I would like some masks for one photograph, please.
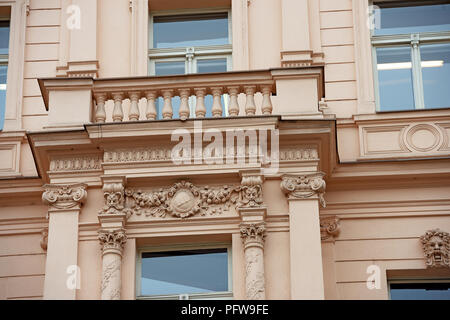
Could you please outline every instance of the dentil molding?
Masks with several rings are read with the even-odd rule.
[[[66,209],[79,208],[86,198],[87,197],[86,184],[61,185],[51,184],[47,184],[43,186],[45,190],[42,196],[43,202],[49,206],[54,209],[58,209],[62,210]]]
[[[323,178],[325,173],[317,172],[319,173],[296,175],[283,175],[282,177],[281,188],[284,193],[288,195],[289,199],[305,199],[310,198],[316,196],[319,198],[320,204],[324,207],[326,207],[326,203],[324,197],[326,186],[325,180]]]
[[[422,236],[420,238],[426,260],[426,264],[427,268],[431,268],[444,267],[450,268],[450,234],[446,232],[442,231],[438,229],[434,229],[428,231]]]

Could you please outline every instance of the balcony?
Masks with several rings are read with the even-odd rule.
[[[324,94],[323,67],[305,67],[219,73],[123,78],[94,79],[90,78],[56,78],[38,79],[46,108],[49,113],[47,128],[68,128],[79,127],[85,124],[162,120],[200,118],[240,117],[264,115],[276,115],[291,119],[312,119],[323,118],[323,114],[319,111],[319,105]],[[205,98],[209,95],[211,104],[205,105]]]

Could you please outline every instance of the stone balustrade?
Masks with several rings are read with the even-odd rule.
[[[49,113],[49,127],[76,127],[84,124],[93,123],[178,119],[185,120],[191,118],[230,117],[264,115],[278,115],[290,117],[321,117],[319,102],[323,96],[323,67],[288,68],[250,71],[239,71],[220,73],[122,78],[62,78],[38,79],[45,105]]]

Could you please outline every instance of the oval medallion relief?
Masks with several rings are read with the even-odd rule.
[[[186,217],[191,215],[195,213],[196,202],[196,198],[190,190],[186,189],[179,189],[174,195],[170,203],[172,209],[174,214],[181,217]]]

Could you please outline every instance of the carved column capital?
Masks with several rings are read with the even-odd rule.
[[[420,238],[426,260],[426,264],[427,268],[444,267],[450,268],[450,233],[442,231],[438,229],[428,230],[424,235],[423,234]]]
[[[110,253],[113,253],[117,254],[122,255],[123,249],[127,239],[126,230],[122,228],[118,229],[111,230],[105,229],[100,229],[98,232],[98,238],[102,247],[102,251],[103,255]]]
[[[339,234],[340,230],[340,220],[338,217],[334,216],[331,216],[327,217],[320,217],[320,224],[321,240],[324,241],[334,241],[334,238]]]
[[[259,222],[257,223],[240,223],[240,229],[241,237],[243,241],[245,249],[252,247],[259,247],[263,249],[266,235],[266,226],[265,222]]]
[[[317,196],[322,206],[326,208],[324,197],[326,186],[325,180],[323,178],[325,173],[319,172],[315,173],[295,175],[282,175],[281,190],[287,195],[289,199],[305,199]]]
[[[241,180],[240,195],[240,200],[237,206],[241,208],[260,207],[263,205],[262,193],[262,189],[263,177],[260,175],[244,175]]]
[[[42,196],[42,199],[44,203],[50,206],[50,208],[56,210],[79,209],[81,205],[85,200],[87,196],[87,190],[86,192],[87,185],[85,184],[59,185],[55,184],[47,184],[43,186],[45,190]]]

